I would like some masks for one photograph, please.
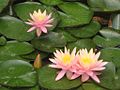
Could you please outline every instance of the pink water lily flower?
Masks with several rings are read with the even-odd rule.
[[[88,53],[87,49],[82,49],[80,50],[79,51],[78,59],[77,68],[75,74],[70,78],[73,79],[74,79],[80,76],[81,76],[81,81],[84,82],[88,80],[90,78],[91,78],[98,83],[100,83],[100,81],[98,77],[96,76],[101,74],[99,73],[106,68],[104,66],[109,62],[103,62],[103,60],[98,60],[100,55],[100,53],[99,51],[96,55],[93,51],[93,49],[91,49]]]
[[[58,81],[56,80],[60,80],[66,73],[67,78],[70,79],[71,78],[73,74],[73,69],[74,71],[73,67],[75,63],[76,65],[76,49],[75,47],[71,53],[70,52],[69,48],[68,51],[66,47],[64,51],[64,52],[60,50],[59,52],[57,49],[55,53],[54,51],[54,58],[49,59],[53,64],[48,65],[53,68],[56,68],[60,70],[57,74],[58,74],[55,80]]]
[[[34,11],[32,15],[30,12],[31,21],[29,18],[27,23],[26,21],[25,23],[32,26],[27,32],[32,32],[30,31],[36,30],[36,33],[38,37],[40,36],[42,32],[45,33],[49,32],[48,31],[47,28],[50,27],[54,26],[51,24],[53,22],[53,18],[51,18],[52,14],[53,13],[51,13],[47,15],[47,14],[46,10],[44,10],[43,14],[39,8],[38,12],[36,11]]]

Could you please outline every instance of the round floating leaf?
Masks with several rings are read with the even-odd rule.
[[[120,0],[87,0],[90,7],[95,11],[115,11],[120,10]]]
[[[63,1],[61,0],[38,0],[41,2],[47,5],[57,5],[63,3]]]
[[[77,47],[78,50],[83,48],[92,49],[90,48],[95,48],[96,46],[92,40],[90,39],[81,39],[79,40],[75,41],[77,42],[70,43],[66,46],[71,49],[73,49],[75,47]]]
[[[5,62],[4,62],[0,64],[0,73],[1,71],[0,76],[0,84],[11,87],[30,87],[35,85],[36,83],[36,74],[33,67],[32,66],[32,65],[24,61],[18,60],[10,60]]]
[[[8,41],[6,45],[5,46],[1,46],[0,48],[1,54],[5,53],[9,54],[14,53],[16,55],[20,55],[27,54],[33,51],[34,51],[34,49],[31,44],[27,43],[29,42],[24,42],[12,41]]]
[[[58,26],[63,27],[69,27],[79,25],[88,24],[90,21],[92,17],[93,13],[88,7],[80,3],[76,2],[71,2],[73,3],[69,2],[65,2],[62,4],[58,5],[58,7],[65,13],[59,12],[61,20],[60,25]]]
[[[91,23],[85,26],[78,28],[76,28],[68,30],[68,32],[69,32],[76,37],[83,38],[91,37],[95,35],[100,29],[100,27],[101,27],[99,23],[95,21],[92,21]]]
[[[120,83],[119,85],[120,81],[120,69],[116,70],[118,71],[116,72],[114,64],[110,63],[109,62],[106,66],[106,69],[104,70],[100,76],[100,81],[102,81],[98,84],[100,85],[111,90],[119,90],[120,88]]]
[[[27,32],[28,28],[22,21],[16,18],[9,16],[2,16],[4,17],[0,17],[0,33],[7,37],[7,38],[14,39],[21,41],[28,41],[34,38],[34,33],[29,33]]]
[[[120,45],[120,34],[114,30],[111,29],[102,29],[102,30],[100,30],[100,33],[102,36],[100,36],[98,35],[94,37],[94,39],[93,39],[96,44],[101,47],[114,47]],[[103,37],[102,37],[103,36]]]
[[[5,45],[7,41],[5,37],[3,36],[1,36],[0,39],[0,45]]]
[[[80,79],[70,80],[69,80],[65,77],[58,81],[55,81],[55,78],[57,74],[57,70],[55,69],[53,69],[47,66],[45,66],[39,70],[39,84],[44,88],[58,90],[62,90],[71,89],[79,86],[80,85],[81,85]]]
[[[113,62],[114,63],[116,67],[120,67],[120,49],[118,48],[105,48],[107,49],[102,49],[101,52],[101,58],[106,61]]]
[[[9,1],[10,0],[0,0],[0,12],[8,5]]]
[[[24,21],[28,21],[26,20],[30,19],[30,15],[29,14],[34,12],[35,10],[38,11],[38,9],[42,9],[40,10],[43,11],[46,9],[47,10],[47,14],[52,13],[52,18],[54,18],[54,20],[52,24],[53,25],[50,29],[49,27],[49,30],[53,30],[56,26],[59,20],[57,11],[54,9],[54,8],[42,5],[40,3],[32,2],[24,2],[26,3],[21,3],[14,6],[14,9],[18,17],[22,19]]]
[[[93,83],[86,83],[82,84],[82,86],[83,90],[106,90],[101,87]],[[78,88],[78,90],[79,90],[79,89]]]
[[[34,49],[31,44],[30,44],[26,42],[11,41],[10,41],[9,41],[5,44],[7,45],[1,46],[0,47],[0,60],[6,60],[15,59],[13,58],[17,59],[21,59],[19,55],[22,55],[30,53],[33,51],[34,51]]]
[[[54,32],[51,32],[46,35],[42,36],[38,38],[33,39],[32,42],[31,42],[33,46],[37,49],[42,50],[40,51],[50,52],[54,52],[52,51],[56,50],[57,47],[64,47],[66,45],[66,41],[64,37],[63,38],[62,34]]]

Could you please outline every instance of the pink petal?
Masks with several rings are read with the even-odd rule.
[[[85,72],[90,76],[94,75],[93,74],[93,72],[91,71],[87,71],[89,72]]]
[[[59,80],[65,75],[66,71],[65,70],[61,70],[58,74],[55,80],[58,81]]]
[[[50,23],[53,22],[54,19],[53,18],[47,21],[46,22],[46,23]]]
[[[51,62],[56,64],[58,62],[54,59],[49,59]]]
[[[81,80],[83,82],[87,81],[89,78],[90,77],[86,74],[83,74]]]
[[[29,22],[24,22],[29,25],[33,25],[33,23]]]
[[[95,58],[97,61],[101,53],[99,52],[95,55]]]
[[[102,64],[101,62],[99,66],[101,67],[106,65],[107,64],[109,63],[107,62],[102,62]]]
[[[92,74],[94,75],[90,77],[98,83],[100,83],[100,81],[98,77],[94,74]]]
[[[41,30],[45,33],[47,33],[47,28],[43,27],[41,27]]]
[[[105,67],[97,67],[90,70],[96,71],[100,71],[105,69]]]
[[[71,78],[71,79],[75,79],[79,77],[81,75],[79,74],[74,74]]]
[[[48,24],[44,25],[47,27],[52,27],[54,25]]]
[[[42,33],[41,30],[37,29],[36,32],[37,36],[39,37],[41,34]]]
[[[59,66],[54,64],[50,64],[49,67],[54,68],[61,69],[61,67],[59,67]]]
[[[68,71],[66,73],[67,78],[71,80],[71,78],[73,74],[72,72]]]
[[[26,32],[30,32],[33,31],[36,27],[32,27]]]

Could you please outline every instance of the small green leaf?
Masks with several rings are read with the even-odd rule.
[[[101,52],[101,59],[102,59],[109,62],[113,62],[114,63],[116,67],[120,67],[120,49],[118,48],[105,48],[107,49],[102,49]]]
[[[33,67],[32,66],[32,65],[24,61],[20,60],[10,60],[5,62],[4,62],[0,64],[0,73],[1,71],[0,76],[0,84],[11,87],[30,87],[35,85],[36,83],[36,74]]]
[[[75,41],[77,42],[70,43],[66,46],[71,49],[73,49],[75,47],[77,47],[78,50],[83,48],[92,49],[90,48],[95,48],[96,46],[92,40],[90,39],[81,39],[79,40]]]
[[[34,33],[29,33],[26,31],[30,28],[26,26],[28,25],[24,24],[25,23],[20,20],[16,18],[9,16],[2,16],[4,17],[0,17],[0,33],[7,37],[7,38],[14,39],[15,39],[19,41],[28,41],[34,38]]]
[[[61,90],[71,89],[79,86],[80,85],[81,85],[80,79],[70,80],[69,80],[65,77],[58,81],[55,81],[55,78],[57,74],[57,70],[55,69],[53,69],[47,66],[45,66],[39,70],[39,84],[44,88],[48,89]]]
[[[86,38],[94,36],[100,29],[100,27],[101,27],[99,23],[95,21],[92,21],[91,23],[82,27],[71,29],[71,28],[67,31],[69,32],[76,37],[81,38]]]
[[[66,45],[66,41],[62,34],[54,32],[51,32],[46,35],[42,36],[38,38],[33,39],[32,42],[31,42],[34,47],[39,50],[47,52],[54,52],[52,51],[56,50],[56,48],[60,47],[64,47]]]
[[[62,4],[58,5],[58,7],[65,13],[59,12],[61,20],[60,24],[58,25],[61,27],[70,27],[79,25],[88,24],[92,18],[93,12],[86,6],[80,3],[76,2],[71,2],[73,3],[69,2],[65,2]]]

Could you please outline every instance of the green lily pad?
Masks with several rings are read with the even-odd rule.
[[[91,8],[92,9],[95,11],[115,11],[120,10],[120,1],[118,0],[87,0],[89,5]]]
[[[10,0],[0,0],[0,12],[8,5],[9,1]]]
[[[21,57],[26,58],[24,59],[35,60],[39,52],[34,51],[34,52],[31,53],[26,55],[22,55]],[[41,59],[43,59],[47,57],[48,55],[48,53],[42,52],[40,52]]]
[[[76,37],[81,38],[86,38],[94,36],[100,29],[101,27],[99,23],[95,21],[92,21],[91,23],[82,27],[71,29],[67,31],[69,32]]]
[[[120,80],[120,69],[117,70],[117,72],[113,63],[108,63],[106,66],[106,68],[102,73],[99,78],[100,78],[101,83],[100,81],[99,85],[106,88],[107,88],[111,90],[119,90],[120,88],[120,84],[119,86]]]
[[[11,87],[30,87],[35,85],[36,83],[36,71],[35,73],[34,69],[31,64],[28,63],[24,61],[20,60],[11,60],[4,62],[0,64],[0,73],[1,71],[0,76],[0,84]]]
[[[1,36],[0,39],[0,45],[5,45],[7,41],[5,37],[3,36]]]
[[[90,48],[95,48],[96,46],[92,40],[90,39],[80,39],[75,42],[69,43],[67,46],[68,48],[73,49],[75,47],[77,47],[78,50],[83,48],[92,49]]]
[[[57,5],[63,3],[63,1],[61,0],[38,0],[41,2],[47,5]]]
[[[102,29],[102,30],[100,30],[100,33],[102,36],[100,36],[98,35],[94,37],[94,39],[93,39],[96,44],[101,47],[114,47],[120,45],[120,34],[116,31],[111,29]],[[102,37],[103,36],[103,37]]]
[[[54,20],[52,24],[53,26],[49,28],[49,30],[53,30],[56,26],[59,20],[57,11],[53,8],[51,7],[45,6],[39,3],[35,2],[26,2],[24,3],[16,4],[14,7],[14,9],[18,17],[22,19],[24,21],[28,21],[26,20],[30,19],[30,15],[29,14],[34,12],[35,10],[38,11],[38,9],[42,9],[40,10],[43,11],[46,9],[47,10],[47,14],[52,13],[52,18],[54,18]]]
[[[101,52],[101,58],[106,61],[111,62],[113,62],[114,63],[116,67],[120,67],[120,49],[118,48],[105,48],[107,49],[102,49]]]
[[[83,4],[76,2],[71,2],[73,3],[69,2],[65,2],[62,4],[58,5],[58,7],[65,13],[59,12],[61,20],[60,24],[58,25],[61,27],[70,27],[79,25],[88,24],[92,18],[93,14],[93,13],[88,7]]]
[[[53,69],[47,66],[45,66],[39,70],[39,83],[43,88],[57,90],[62,90],[71,89],[79,86],[80,85],[81,85],[80,79],[70,80],[69,80],[65,77],[58,81],[55,81],[55,78],[57,74],[57,70],[55,69]]]
[[[19,55],[29,54],[30,53],[34,51],[34,49],[31,44],[30,44],[26,42],[11,41],[9,41],[5,44],[7,45],[1,46],[0,47],[0,61],[8,60],[13,59],[22,59]]]
[[[82,84],[82,86],[83,90],[105,90],[105,89],[93,83],[86,83]],[[79,89],[78,88],[78,90],[79,90]]]
[[[16,18],[9,16],[2,16],[4,17],[0,17],[0,33],[7,37],[7,38],[19,40],[17,41],[28,41],[34,38],[34,33],[28,33],[27,31],[29,27],[26,26],[28,25],[26,25],[20,20]]]
[[[51,32],[46,35],[42,36],[38,38],[33,39],[31,42],[34,47],[39,50],[47,52],[54,52],[52,51],[56,50],[56,48],[60,47],[64,47],[66,45],[66,41],[62,34],[54,32]]]

